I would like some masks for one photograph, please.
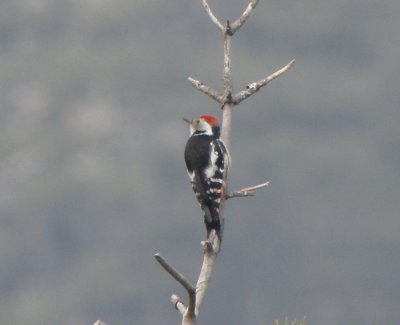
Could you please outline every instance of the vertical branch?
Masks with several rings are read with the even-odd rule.
[[[230,138],[231,132],[232,120],[233,104],[231,103],[225,103],[223,106],[222,118],[222,122],[221,137],[224,142],[228,152],[231,152],[230,147]]]
[[[209,280],[211,277],[215,262],[217,257],[217,253],[212,249],[214,246],[214,250],[217,243],[216,244],[215,240],[213,245],[211,245],[207,242],[203,242],[204,253],[203,262],[200,272],[198,280],[196,286],[196,303],[195,314],[198,315],[201,307],[204,301],[205,296],[207,288],[208,288]],[[219,242],[219,240],[214,231],[214,233],[211,237]],[[220,250],[219,246],[217,249]]]
[[[230,140],[232,117],[232,110],[233,108],[232,103],[233,83],[232,79],[231,60],[231,40],[232,36],[230,24],[228,19],[224,31],[224,65],[223,72],[224,92],[223,97],[224,103],[222,108],[223,110],[221,137],[225,144],[228,150],[230,150]]]
[[[233,88],[231,68],[231,37],[232,37],[230,24],[228,20],[224,29],[224,68],[223,72],[224,92],[224,97],[225,101],[229,101],[231,96],[232,96]]]

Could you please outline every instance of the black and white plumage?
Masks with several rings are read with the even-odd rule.
[[[190,137],[186,143],[185,152],[185,160],[189,177],[197,199],[204,213],[204,219],[207,231],[207,239],[212,229],[215,229],[217,236],[221,239],[223,224],[223,220],[220,216],[220,206],[225,194],[225,183],[226,175],[229,165],[229,154],[223,142],[220,138],[220,127],[218,119],[214,116],[210,115],[203,115],[190,121]]]

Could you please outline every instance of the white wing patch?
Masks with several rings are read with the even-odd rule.
[[[191,182],[194,182],[195,176],[195,172],[194,171],[190,172],[188,170],[189,179],[190,177]]]
[[[208,166],[205,170],[205,174],[207,178],[212,178],[215,174],[218,168],[216,164],[216,162],[219,156],[218,155],[218,151],[215,150],[215,148],[214,143],[211,143],[211,149],[210,161]]]

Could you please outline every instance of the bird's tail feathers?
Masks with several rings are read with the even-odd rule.
[[[211,231],[214,229],[218,238],[219,238],[220,242],[222,242],[222,237],[224,222],[223,218],[221,218],[218,216],[217,218],[213,218],[211,222],[209,222],[207,217],[205,214],[204,219],[204,221],[206,226],[207,234],[207,239],[211,238],[210,237]]]

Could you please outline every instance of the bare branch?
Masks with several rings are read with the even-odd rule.
[[[253,186],[247,187],[237,191],[230,192],[225,194],[225,200],[236,197],[243,197],[254,196],[256,190],[263,188],[269,185],[270,181],[267,181],[267,182]]]
[[[184,315],[187,309],[187,308],[178,296],[173,294],[171,297],[171,301],[175,308],[180,311],[181,315]]]
[[[232,35],[230,31],[230,25],[228,20],[227,22],[224,31],[224,68],[223,72],[224,92],[224,103],[230,104],[232,95],[233,89],[233,85],[231,67],[231,41]]]
[[[278,77],[284,73],[294,65],[295,61],[296,60],[293,60],[279,70],[265,78],[255,82],[248,84],[245,89],[239,92],[233,96],[233,102],[236,106],[237,105],[242,101],[246,99],[253,94],[266,85],[271,81]]]
[[[189,304],[184,314],[184,318],[194,319],[196,318],[195,314],[196,298],[196,290],[194,286],[190,282],[184,278],[184,276],[167,263],[167,262],[158,252],[154,256],[155,258],[164,269],[177,281],[185,288],[188,293],[189,297]],[[182,312],[182,305],[177,306],[180,300],[174,304],[176,308]],[[179,298],[176,296],[172,296],[170,301],[173,301],[173,297]]]
[[[246,9],[243,13],[231,26],[231,34],[233,35],[237,30],[241,28],[241,27],[245,22],[250,15],[253,10],[256,6],[258,4],[259,0],[251,0],[248,5]]]
[[[215,230],[212,230],[208,241],[202,242],[204,253],[203,262],[196,286],[196,307],[195,314],[198,315],[201,307],[203,303],[205,296],[212,274],[217,256],[220,249],[220,244],[218,236],[216,234]]]
[[[224,142],[227,149],[229,153],[231,152],[230,147],[230,136],[231,132],[232,120],[233,104],[229,103],[231,104],[224,104],[223,109],[222,118],[222,123],[221,138]],[[228,180],[225,180],[226,186],[226,188],[228,184]]]
[[[212,12],[207,0],[202,0],[202,3],[204,8],[212,21],[217,27],[219,30],[223,31],[224,29],[224,27],[220,22],[216,16]]]
[[[204,84],[200,81],[191,77],[188,77],[188,81],[192,84],[192,86],[201,91],[207,95],[214,100],[221,104],[223,104],[223,96],[221,95],[215,90],[211,87]]]
[[[189,281],[185,279],[183,275],[177,271],[171,266],[168,263],[158,252],[154,256],[155,258],[164,269],[177,281],[188,291],[195,291],[194,287]]]
[[[232,120],[232,115],[233,107],[232,102],[233,84],[231,64],[231,41],[232,35],[230,26],[229,21],[227,21],[224,32],[224,61],[223,76],[224,90],[223,99],[224,101],[223,106],[222,121],[221,138],[224,142],[229,153],[230,151],[230,139]],[[224,179],[225,183],[225,188],[227,188],[228,184],[227,176],[225,175]]]

